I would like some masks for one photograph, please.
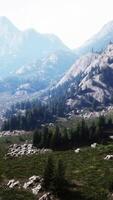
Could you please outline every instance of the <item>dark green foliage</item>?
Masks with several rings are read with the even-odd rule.
[[[41,139],[41,135],[39,131],[38,130],[38,129],[34,131],[33,138],[33,146],[37,147],[37,144],[39,144]]]
[[[48,190],[49,190],[53,189],[54,185],[55,173],[55,167],[54,162],[52,157],[50,156],[47,161],[46,166],[45,164],[44,175],[44,188]]]
[[[62,150],[71,149],[76,147],[89,145],[95,142],[99,143],[103,143],[105,141],[109,140],[109,135],[111,134],[105,131],[108,130],[109,127],[113,126],[112,123],[112,121],[107,120],[106,121],[104,117],[99,117],[96,123],[93,121],[91,122],[89,126],[86,121],[83,119],[80,121],[76,123],[76,128],[60,128],[57,126],[56,126],[53,128],[47,128],[46,126],[39,130],[39,129],[36,131],[34,131],[33,138],[33,142],[34,146],[36,146],[40,148],[51,148],[55,150]]]
[[[11,109],[6,112],[5,116],[7,119],[4,123],[3,127],[1,128],[4,130],[16,130],[14,129],[21,130],[33,130],[40,127],[41,124],[50,122],[55,121],[55,120],[57,116],[61,117],[64,116],[65,110],[65,100],[64,96],[60,95],[60,89],[59,91],[59,95],[56,95],[53,90],[53,97],[49,98],[46,104],[43,103],[37,100],[31,102],[27,101],[29,102],[16,103],[18,104],[12,106]]]
[[[65,191],[63,190],[66,189],[66,183],[67,185],[65,178],[65,167],[63,161],[60,159],[58,162],[57,168],[55,176],[55,190],[57,193],[61,193]]]
[[[53,156],[49,156],[45,166],[44,173],[44,181],[43,185],[46,190],[51,190],[58,194],[62,193],[66,187],[65,172],[65,167],[63,161],[61,160],[62,159],[58,160],[57,167],[55,166],[55,162],[52,157]]]
[[[34,108],[30,110],[26,110],[24,115],[18,114],[13,116],[6,121],[5,122],[2,128],[4,130],[11,130],[11,131],[16,129],[17,130],[33,130],[37,128],[39,128],[42,123],[45,123],[53,121],[54,118],[51,114],[49,110],[44,106],[40,106],[39,108]]]
[[[108,196],[113,189],[112,185],[113,179],[113,160],[105,161],[104,158],[107,154],[113,153],[113,146],[112,141],[110,144],[104,145],[99,145],[94,149],[89,148],[91,147],[81,148],[81,153],[77,154],[72,150],[68,151],[54,151],[52,154],[55,167],[55,175],[57,171],[57,164],[59,160],[63,160],[64,165],[66,169],[65,176],[69,183],[73,183],[72,187],[68,187],[69,191],[65,189],[65,192],[60,199],[65,200],[104,200],[109,200]],[[46,161],[49,154],[43,154],[28,156],[24,156],[20,158],[10,159],[4,159],[5,153],[3,148],[2,150],[3,141],[0,146],[0,177],[3,177],[0,181],[4,181],[12,179],[20,180],[20,182],[27,181],[30,176],[37,175],[43,176]],[[36,199],[39,197],[32,197],[32,195],[27,192],[12,190],[7,191],[6,189],[0,190],[0,195],[3,200],[18,199],[19,194],[19,199],[26,200]],[[0,142],[2,139],[0,137]]]
[[[24,191],[21,191],[13,189],[14,190],[8,189],[6,189],[0,188],[0,199],[3,200],[13,200],[11,199],[18,200],[35,200],[35,199],[34,195],[27,191],[28,192]]]

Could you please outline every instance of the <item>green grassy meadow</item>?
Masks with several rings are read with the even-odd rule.
[[[107,161],[103,158],[108,154],[113,154],[113,142],[105,145],[98,145],[95,150],[90,147],[82,147],[80,153],[76,154],[74,150],[64,151],[57,151],[52,153],[54,160],[56,164],[59,159],[62,159],[64,162],[66,170],[66,178],[72,185],[69,192],[64,200],[66,199],[75,200],[73,199],[81,200],[79,199],[90,200],[105,200],[109,199],[109,195],[113,188],[113,160],[109,160]],[[33,175],[43,175],[44,167],[49,154],[42,154],[30,156],[24,156],[20,158],[7,158],[6,160],[5,154],[7,151],[8,143],[7,145],[7,140],[2,138],[2,142],[0,142],[0,195],[1,199],[5,200],[9,200],[13,198],[15,200],[25,200],[29,199],[30,200],[37,198],[28,192],[15,190],[11,191],[8,188],[4,189],[3,185],[7,180],[11,179],[20,180],[18,181],[23,182],[28,178]],[[13,138],[11,143],[15,142],[15,138]]]

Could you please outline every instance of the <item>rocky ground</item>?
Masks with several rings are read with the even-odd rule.
[[[27,135],[31,133],[32,132],[28,132],[23,130],[16,130],[12,131],[1,131],[0,133],[0,137],[2,137],[7,136],[5,137],[10,136],[16,136]]]
[[[68,116],[68,118],[78,117],[86,119],[97,118],[100,116],[104,116],[109,115],[113,112],[113,106],[109,106],[105,108],[100,111],[92,111],[92,112],[87,110],[87,112],[85,109],[75,110],[77,111],[72,110],[67,116]]]
[[[8,154],[7,152],[6,157],[19,157],[24,155],[29,156],[35,154],[39,154],[52,153],[52,150],[50,149],[43,149],[45,148],[41,149],[38,149],[33,146],[33,144],[23,144],[21,145],[15,144],[11,145],[10,145],[8,150]]]
[[[40,198],[37,199],[42,200],[52,200],[53,198],[52,194],[49,192],[44,192],[43,185],[43,178],[39,176],[34,175],[32,176],[27,180],[25,182],[21,182],[18,180],[12,179],[7,181],[6,185],[4,186],[11,189],[16,189],[14,188],[21,190],[23,189],[24,190],[32,192],[32,193]]]

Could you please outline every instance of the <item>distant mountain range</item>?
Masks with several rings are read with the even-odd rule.
[[[17,97],[16,99],[22,95],[22,98],[27,95],[27,97],[41,91],[54,90],[61,88],[61,96],[66,92],[65,96],[66,106],[72,108],[72,109],[88,107],[92,107],[95,105],[107,105],[112,103],[113,93],[113,85],[112,81],[113,69],[113,20],[107,24],[94,36],[89,40],[81,47],[74,50],[70,50],[56,35],[41,34],[32,29],[30,29],[23,31],[18,30],[6,17],[0,17],[0,92],[5,92]]]
[[[0,92],[9,92],[15,94],[26,93],[30,94],[29,93],[37,92],[40,90],[48,88],[59,81],[69,67],[75,62],[76,58],[75,54],[74,54],[69,51],[57,51],[53,53],[52,53],[47,56],[46,56],[41,59],[29,64],[24,65],[17,69],[9,76],[0,81]]]
[[[18,30],[6,17],[0,17],[0,77],[5,77],[23,65],[28,64],[49,54],[54,52],[55,51],[62,50],[67,51],[69,50],[57,36],[48,34],[41,34],[32,29],[30,29],[23,31]]]
[[[75,53],[79,56],[84,55],[87,53],[94,52],[100,52],[104,50],[110,42],[113,42],[113,21],[111,21],[109,22],[103,26],[101,30],[95,35],[87,41],[79,48],[75,49]]]

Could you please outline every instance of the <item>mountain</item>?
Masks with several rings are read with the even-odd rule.
[[[72,109],[83,108],[87,107],[94,108],[100,106],[105,106],[113,104],[112,99],[113,101],[113,48],[113,44],[109,44],[105,50],[101,53],[91,53],[85,56],[83,56],[75,62],[72,66],[64,76],[54,88],[57,91],[60,87],[61,89],[61,94],[65,92],[64,91],[65,89],[66,99],[66,105],[70,107]]]
[[[70,51],[57,51],[53,53],[51,53],[47,56],[46,56],[39,60],[29,64],[21,66],[21,67],[14,71],[11,75],[12,76],[7,77],[0,81],[0,91],[3,92],[9,92],[15,94],[15,93],[19,93],[19,91],[23,91],[29,93],[31,93],[36,92],[40,90],[45,89],[56,83],[56,82],[60,80],[60,79],[73,63],[75,62],[76,58],[75,54],[74,54]]]
[[[66,70],[73,64],[76,58],[75,54],[74,54],[70,51],[58,51],[51,53],[47,56],[46,56],[39,60],[35,62],[28,65],[25,65],[21,67],[13,73],[20,77],[27,77],[31,78],[31,73],[32,75],[32,77],[38,77],[38,79],[44,79],[48,80],[49,79],[53,79],[53,80],[59,77],[61,77]]]
[[[110,42],[113,42],[113,21],[108,22],[110,23],[105,24],[99,32],[90,39],[87,41],[80,47],[76,49],[75,48],[75,53],[80,56],[90,52],[99,52],[104,50]]]
[[[0,74],[5,77],[11,73],[16,69],[17,69],[23,65],[34,61],[34,60],[42,58],[43,56],[47,56],[50,53],[60,50],[69,50],[62,42],[57,36],[49,34],[41,34],[32,29],[30,29],[23,31],[18,30],[6,17],[0,17]]]

